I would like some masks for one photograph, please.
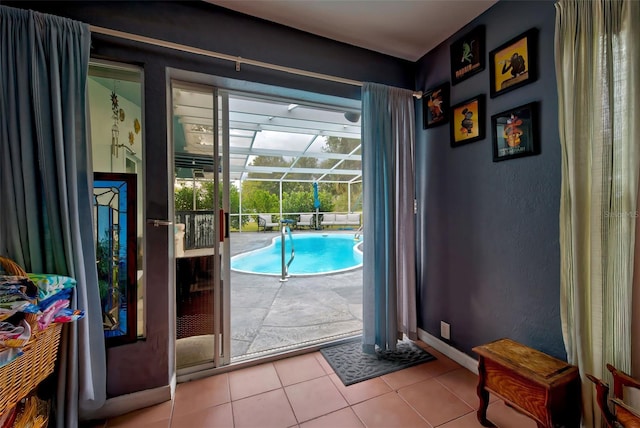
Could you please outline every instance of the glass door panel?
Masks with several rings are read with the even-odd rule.
[[[217,125],[219,121],[219,104],[215,88],[172,81],[174,162],[175,180],[175,203],[176,319],[176,362],[179,375],[220,366],[228,363],[224,333],[228,326],[228,311],[224,310],[223,302],[225,295],[221,266],[222,245],[224,218],[221,189],[222,171],[220,149],[221,141]]]

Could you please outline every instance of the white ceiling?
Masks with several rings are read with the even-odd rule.
[[[498,0],[205,0],[211,3],[246,14],[342,42],[411,61],[416,61],[494,4]]]

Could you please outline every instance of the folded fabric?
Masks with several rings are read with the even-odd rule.
[[[17,327],[21,329],[21,333],[17,337],[9,338],[0,341],[0,347],[21,348],[25,346],[28,342],[31,337],[31,328],[29,324],[23,319]]]
[[[17,276],[0,275],[0,300],[9,295],[18,294],[28,300],[35,300],[38,294],[38,290],[34,283],[27,277]]]
[[[76,321],[84,317],[84,311],[80,310],[75,310],[68,308],[64,308],[59,310],[54,317],[53,322],[58,323],[66,323]]]
[[[75,279],[70,277],[54,274],[42,274],[28,273],[27,276],[38,288],[38,298],[42,300],[52,296],[61,290],[73,288],[75,287],[77,283]]]
[[[41,316],[37,319],[39,329],[42,330],[46,329],[49,325],[53,321],[55,316],[60,309],[67,308],[71,302],[68,300],[56,300],[44,310]]]
[[[59,300],[71,300],[72,289],[65,289],[60,291],[45,299],[39,301],[38,306],[43,312],[50,306],[55,302]]]

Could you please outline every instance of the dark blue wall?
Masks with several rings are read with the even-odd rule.
[[[471,355],[474,346],[503,337],[511,338],[560,358],[566,358],[561,332],[559,301],[559,199],[561,178],[557,99],[554,62],[555,9],[552,1],[501,1],[426,55],[417,63],[416,88],[427,89],[450,79],[450,43],[478,25],[485,25],[487,69],[450,88],[453,105],[479,94],[486,94],[486,139],[454,148],[450,146],[449,125],[417,131],[416,167],[418,200],[419,327],[439,338],[441,319],[451,324],[451,345]],[[539,78],[533,83],[491,99],[489,95],[488,52],[533,27],[539,30],[538,66]],[[493,163],[492,158],[490,119],[491,115],[534,101],[539,101],[541,155]]]

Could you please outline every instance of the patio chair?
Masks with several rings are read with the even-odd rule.
[[[315,223],[314,214],[300,214],[298,224],[297,222],[298,227],[304,226],[305,227],[311,228],[315,228]]]
[[[261,226],[264,232],[268,227],[270,230],[274,227],[278,227],[280,223],[276,222],[273,222],[270,214],[258,214],[258,231],[260,231]]]

